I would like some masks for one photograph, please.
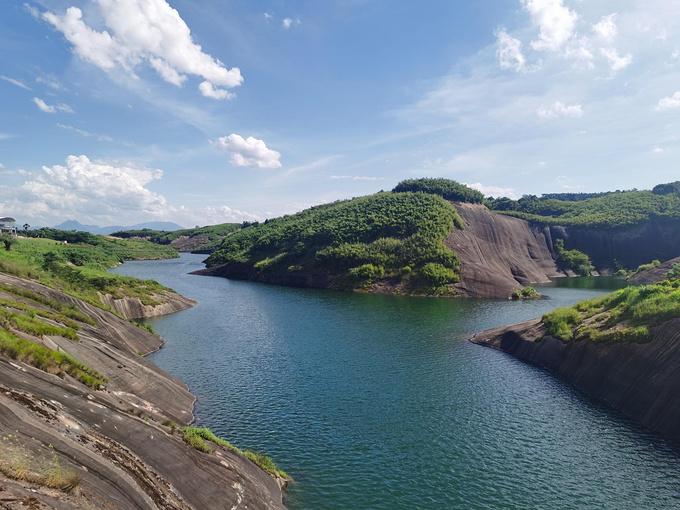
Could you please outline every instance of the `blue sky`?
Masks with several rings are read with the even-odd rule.
[[[221,0],[6,0],[0,10],[0,213],[34,224],[53,225],[70,218],[101,225],[166,220],[189,226],[275,217],[316,204],[390,189],[404,178],[428,176],[454,178],[494,196],[644,188],[679,179],[680,124],[680,3],[673,1],[506,0],[402,2],[382,0],[271,1]]]

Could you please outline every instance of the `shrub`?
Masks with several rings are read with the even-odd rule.
[[[548,334],[565,342],[572,340],[574,335],[573,334],[572,327],[581,321],[582,317],[580,313],[575,308],[559,308],[542,316],[542,322],[547,328]]]
[[[458,275],[451,269],[441,264],[431,262],[424,265],[421,272],[426,284],[433,287],[441,287],[451,283],[455,283],[459,281]]]
[[[680,262],[672,265],[667,275],[668,280],[673,280],[680,279]]]

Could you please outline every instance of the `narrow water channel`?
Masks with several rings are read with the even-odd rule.
[[[202,255],[183,254],[180,259],[126,263],[112,271],[145,279],[152,278],[200,302],[195,308],[149,321],[168,344],[151,358],[155,364],[185,381],[198,398],[196,413],[199,425],[208,427],[238,446],[266,452],[296,480],[285,499],[290,509],[367,509],[598,508],[625,509],[680,508],[680,455],[678,450],[538,368],[522,363],[504,354],[466,342],[471,333],[539,316],[553,308],[600,295],[614,282],[604,279],[560,281],[558,286],[539,289],[552,299],[526,302],[433,299],[359,295],[339,292],[289,288],[186,274],[202,267]]]

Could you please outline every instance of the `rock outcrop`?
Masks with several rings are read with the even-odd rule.
[[[587,340],[565,342],[546,335],[545,327],[537,319],[519,324],[495,329],[476,334],[470,341],[474,343],[500,350],[523,360],[544,368],[592,396],[621,411],[667,438],[680,441],[680,319],[673,319],[661,325],[650,328],[651,341],[644,343],[597,343]]]
[[[126,319],[135,319],[160,316],[178,312],[195,306],[198,303],[194,300],[169,291],[165,291],[161,294],[154,294],[150,296],[152,300],[158,303],[154,305],[150,304],[146,305],[138,297],[126,297],[119,299],[115,299],[109,294],[99,294],[100,299],[103,304],[110,306]]]
[[[633,284],[646,285],[658,283],[665,280],[673,265],[680,262],[680,257],[675,258],[667,261],[655,267],[641,271],[638,273],[630,277],[628,281]]]
[[[630,227],[614,229],[583,227],[563,227],[555,226],[549,227],[552,238],[563,238],[566,250],[577,249],[587,254],[597,269],[610,267],[615,259],[627,268],[632,269],[656,259],[664,261],[680,255],[680,222],[666,219],[653,218],[642,224]]]
[[[46,508],[197,509],[222,508],[283,509],[281,489],[277,481],[239,453],[216,445],[211,453],[200,452],[185,443],[176,427],[192,422],[195,398],[181,381],[163,372],[140,354],[147,354],[162,346],[161,339],[108,312],[36,283],[0,274],[0,282],[37,293],[63,304],[71,304],[97,322],[97,326],[79,322],[78,342],[55,336],[40,338],[24,337],[70,355],[107,378],[104,390],[95,390],[63,372],[59,376],[0,354],[0,464],[0,507],[15,508]],[[47,487],[50,483],[30,473],[57,473],[72,477],[75,483],[65,491]],[[39,310],[50,311],[49,307],[24,298],[2,293],[2,297],[20,300]],[[26,471],[14,462],[20,458]]]
[[[564,276],[558,270],[549,247],[551,243],[544,230],[531,228],[528,222],[517,218],[495,214],[482,205],[464,204],[455,205],[466,227],[462,230],[455,230],[445,239],[445,245],[458,254],[461,264],[460,283],[455,286],[467,296],[482,298],[508,298],[514,291],[532,283],[548,282],[550,276]]]

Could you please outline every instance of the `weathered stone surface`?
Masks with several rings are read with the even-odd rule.
[[[115,299],[109,294],[98,294],[103,304],[110,306],[126,319],[135,319],[165,315],[181,311],[196,305],[196,301],[169,291],[165,291],[161,294],[154,294],[150,297],[155,301],[160,303],[156,305],[144,305],[140,299],[135,297],[127,297],[120,299]]]
[[[461,282],[455,286],[470,297],[487,298],[508,298],[514,291],[532,283],[547,282],[550,276],[564,275],[558,271],[549,248],[550,243],[544,231],[540,229],[532,229],[526,221],[516,218],[492,213],[482,205],[468,204],[456,204],[457,209],[466,227],[462,230],[455,230],[445,239],[445,245],[458,254],[461,262]]]
[[[650,328],[652,340],[646,343],[596,343],[586,340],[565,343],[546,334],[544,326],[538,319],[479,333],[472,338],[472,342],[499,350],[544,368],[579,388],[588,394],[608,404],[670,439],[680,440],[680,319],[671,320],[660,326]]]
[[[639,273],[632,276],[628,281],[634,284],[643,284],[645,285],[658,283],[665,280],[669,271],[670,271],[673,265],[680,262],[680,256],[662,263],[658,266],[642,271]]]
[[[138,353],[149,353],[161,347],[163,340],[112,314],[36,283],[0,275],[0,281],[38,292],[62,303],[72,303],[99,323],[97,327],[82,323],[78,342],[55,336],[49,338],[60,350],[68,353],[108,378],[105,390],[95,391],[67,375],[61,378],[20,362],[0,356],[0,437],[9,438],[0,444],[0,461],[9,454],[8,445],[20,449],[31,461],[33,471],[51,469],[56,455],[61,470],[77,472],[82,478],[76,492],[69,494],[34,483],[10,479],[0,474],[0,508],[30,502],[29,508],[184,509],[241,508],[264,509],[283,509],[281,490],[277,481],[240,454],[218,446],[210,455],[197,451],[183,441],[180,433],[162,424],[169,420],[181,426],[192,422],[194,398],[185,384],[162,371]],[[48,308],[31,302],[36,308]]]

